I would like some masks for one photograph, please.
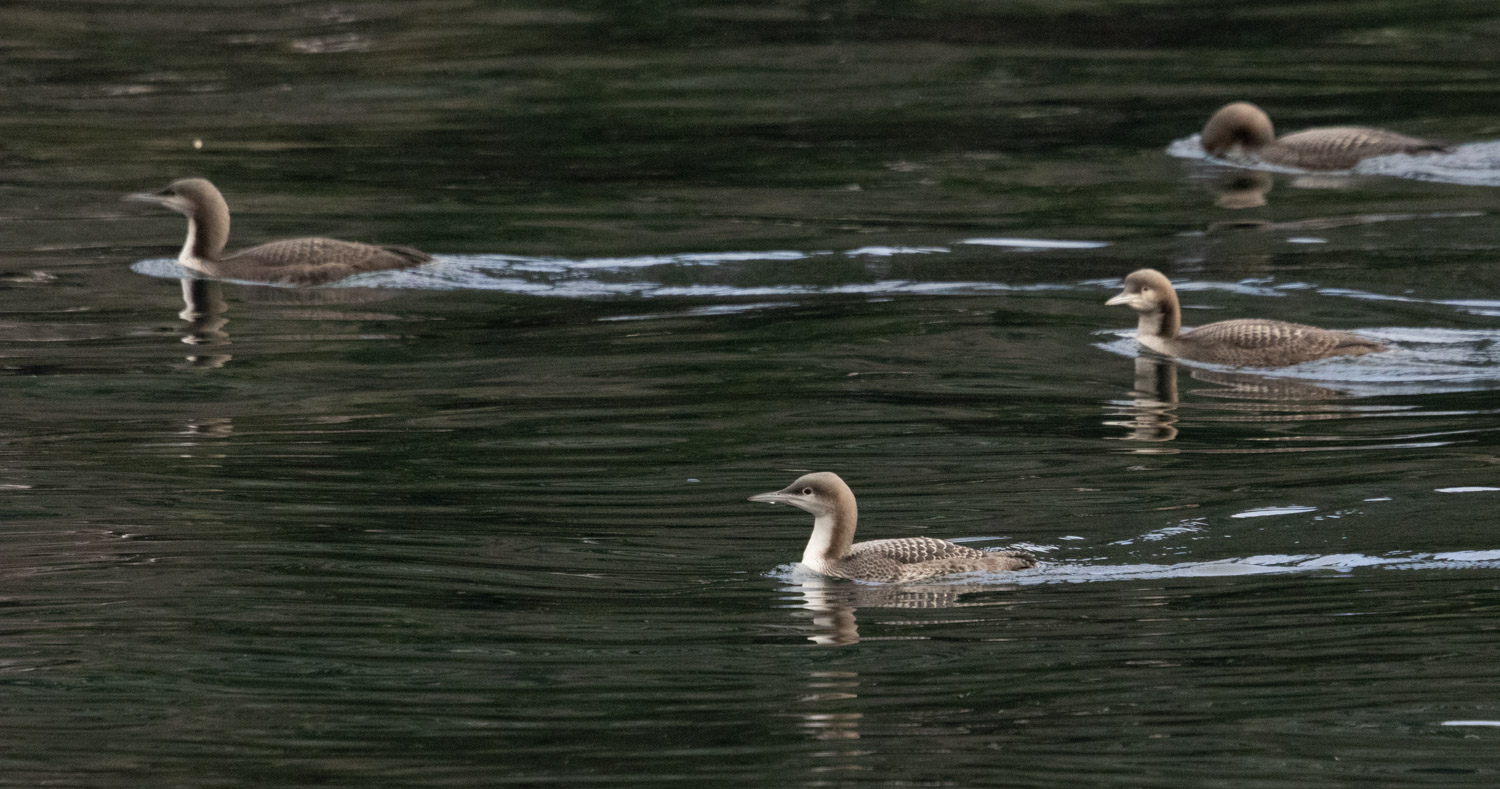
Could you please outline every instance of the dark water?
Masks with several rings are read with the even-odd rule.
[[[1072,3],[764,2],[114,3],[65,1],[0,8],[0,379],[7,408],[0,444],[0,786],[370,786],[595,785],[1155,787],[1494,786],[1500,779],[1500,532],[1500,176],[1494,43],[1500,12],[1483,3]],[[311,291],[176,281],[182,222],[118,199],[187,174],[213,178],[236,211],[231,247],[307,232],[417,246],[441,254],[435,266]],[[744,502],[811,469],[839,471],[861,496],[863,538],[924,534],[1039,553],[1037,571],[901,588],[807,579],[793,570],[811,526],[803,513]],[[1123,275],[1149,265],[1179,281],[1192,322],[1256,315],[1360,331],[1394,344],[1393,353],[1258,374],[1136,358],[1129,311],[1102,306]],[[1286,129],[1371,122],[1465,144],[1448,159],[1372,163],[1357,177],[1251,173],[1204,162],[1191,136],[1221,102],[1255,99]]]

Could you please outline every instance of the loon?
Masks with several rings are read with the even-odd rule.
[[[1270,164],[1309,170],[1348,170],[1364,159],[1400,153],[1409,154],[1451,151],[1450,147],[1438,142],[1379,129],[1356,127],[1328,127],[1310,129],[1275,138],[1272,122],[1263,110],[1250,102],[1235,102],[1218,109],[1201,132],[1201,145],[1212,156],[1232,159],[1252,156]]]
[[[178,258],[180,265],[211,277],[287,285],[320,285],[361,273],[411,267],[430,262],[431,255],[407,247],[379,246],[321,238],[302,238],[271,242],[225,256],[223,252],[229,235],[230,217],[228,206],[219,190],[206,179],[190,178],[175,181],[159,192],[128,194],[125,199],[157,204],[184,214],[189,221],[187,238]]]
[[[1296,323],[1259,319],[1241,319],[1216,322],[1181,333],[1181,303],[1167,276],[1153,269],[1140,269],[1126,277],[1123,291],[1107,301],[1106,305],[1128,305],[1138,313],[1137,341],[1143,346],[1166,355],[1197,361],[1235,366],[1280,367],[1334,356],[1363,354],[1388,350],[1386,346],[1350,333],[1326,330]]]
[[[1013,551],[984,551],[929,537],[911,537],[852,543],[857,521],[857,505],[852,491],[838,475],[830,472],[805,474],[783,490],[751,496],[749,501],[790,504],[815,515],[814,529],[801,560],[806,567],[825,576],[867,581],[902,582],[977,571],[1014,571],[1036,566],[1036,559],[1029,554]]]

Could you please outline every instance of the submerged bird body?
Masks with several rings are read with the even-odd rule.
[[[1184,332],[1181,328],[1181,307],[1175,290],[1166,276],[1153,269],[1141,269],[1126,277],[1123,292],[1107,301],[1106,305],[1128,305],[1138,312],[1137,340],[1141,345],[1163,354],[1203,362],[1233,366],[1280,367],[1334,356],[1362,354],[1387,350],[1386,346],[1351,333],[1326,330],[1306,325],[1265,319],[1240,319],[1217,322]]]
[[[1309,129],[1276,138],[1271,121],[1264,111],[1250,102],[1235,102],[1223,107],[1213,115],[1203,129],[1200,139],[1203,147],[1212,156],[1234,159],[1250,156],[1270,164],[1308,170],[1347,170],[1364,159],[1395,154],[1411,154],[1449,151],[1448,146],[1438,142],[1379,129],[1359,127],[1329,127]]]
[[[361,273],[412,267],[431,261],[431,255],[407,247],[381,246],[323,238],[303,238],[272,242],[249,248],[227,256],[222,253],[229,236],[230,216],[227,204],[219,190],[206,179],[193,178],[175,181],[160,192],[128,195],[127,199],[162,205],[185,215],[189,221],[188,236],[177,259],[183,266],[211,277],[290,285],[314,285],[332,282]]]
[[[984,551],[929,537],[896,538],[852,543],[857,521],[857,506],[853,493],[840,477],[830,472],[819,472],[805,475],[781,491],[751,496],[750,501],[790,504],[815,515],[814,530],[802,557],[802,564],[821,575],[865,581],[902,582],[977,571],[1013,571],[1035,566],[1036,560],[1028,554],[1011,551]]]

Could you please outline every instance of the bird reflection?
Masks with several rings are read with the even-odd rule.
[[[1247,170],[1224,173],[1210,185],[1215,195],[1215,206],[1232,210],[1240,210],[1259,207],[1267,205],[1266,195],[1271,191],[1274,185],[1274,180],[1270,173],[1262,171]]]
[[[1125,440],[1159,443],[1170,442],[1178,436],[1176,409],[1178,405],[1177,365],[1174,360],[1144,355],[1135,358],[1135,379],[1130,402],[1121,404],[1109,416],[1125,416],[1125,420],[1106,420],[1108,426],[1129,428],[1130,432],[1121,438]],[[1177,451],[1161,447],[1134,449],[1139,454],[1163,454]]]
[[[1264,404],[1262,410],[1281,409],[1286,407],[1286,401],[1319,401],[1348,399],[1348,393],[1324,386],[1293,379],[1269,377],[1248,373],[1195,369],[1190,372],[1193,379],[1217,385],[1221,388],[1197,390],[1202,394],[1228,399],[1283,401]]]
[[[392,320],[394,316],[376,313],[360,313],[318,309],[322,306],[363,304],[394,298],[394,291],[364,288],[308,288],[300,289],[271,286],[235,284],[237,299],[245,302],[283,307],[281,317],[285,319],[310,320]],[[193,277],[180,278],[184,307],[177,315],[188,324],[181,341],[194,346],[220,346],[232,344],[226,329],[228,304],[224,296],[224,283],[218,280]],[[196,353],[185,358],[195,367],[220,368],[233,358],[230,354]]]
[[[819,759],[812,771],[820,773],[865,771],[871,768],[863,762],[873,751],[859,747],[856,742],[861,738],[860,728],[865,716],[860,709],[860,675],[854,671],[813,670],[807,673],[805,683],[806,692],[798,697],[798,707],[795,713],[800,731],[823,744],[813,755]]]
[[[1340,228],[1391,222],[1482,216],[1482,212],[1458,211],[1452,212],[1366,214],[1314,218],[1277,222],[1262,218],[1264,212],[1253,212],[1247,216],[1213,222],[1206,228],[1209,233],[1248,231],[1299,233],[1318,232]],[[1274,188],[1275,179],[1272,173],[1258,170],[1233,170],[1219,173],[1205,182],[1217,207],[1238,212],[1268,206],[1267,194]],[[1359,186],[1364,180],[1354,175],[1310,175],[1284,176],[1291,188],[1306,190],[1344,190]]]
[[[1304,381],[1242,372],[1188,368],[1189,377],[1214,386],[1194,390],[1193,394],[1244,402],[1220,404],[1219,409],[1238,413],[1231,415],[1203,416],[1202,421],[1227,422],[1287,422],[1342,418],[1348,415],[1349,408],[1327,402],[1351,397],[1344,391]],[[1134,385],[1129,400],[1112,402],[1104,425],[1129,429],[1121,440],[1161,444],[1177,439],[1179,416],[1178,362],[1171,358],[1142,354],[1135,359]],[[1158,446],[1131,449],[1136,454],[1169,454],[1180,450]]]
[[[968,583],[892,584],[875,585],[809,575],[787,590],[801,595],[800,616],[808,619],[807,639],[821,646],[847,647],[861,641],[857,618],[858,609],[932,609],[990,607],[1000,604],[994,600],[976,599],[986,592],[1011,593],[1016,588],[1014,584],[987,583],[979,579]],[[861,740],[861,727],[866,717],[860,706],[861,677],[856,671],[816,670],[806,674],[805,693],[798,697],[799,707],[796,713],[800,728],[812,738],[831,744],[816,755],[829,760],[818,771],[858,771],[871,769],[861,762],[872,751],[854,747],[851,741]],[[905,639],[911,635],[879,637]],[[889,624],[923,624],[916,622],[894,622]]]
[[[229,335],[224,329],[228,322],[226,315],[229,306],[223,297],[222,284],[218,281],[195,278],[182,278],[180,282],[185,306],[178,316],[189,324],[181,341],[194,346],[229,345]],[[188,362],[195,366],[214,368],[221,367],[233,357],[228,354],[193,354],[186,357]]]
[[[854,584],[847,582],[835,582],[831,579],[821,578],[809,578],[802,581],[800,588],[804,601],[802,608],[812,611],[811,622],[813,633],[807,638],[816,644],[828,646],[843,646],[856,643],[860,640],[857,625],[854,601]]]
[[[991,606],[996,604],[994,600],[966,599],[986,592],[1009,592],[1016,588],[1015,584],[986,582],[979,576],[972,582],[867,584],[820,576],[807,576],[788,590],[800,593],[803,601],[800,607],[810,613],[802,615],[810,619],[808,640],[822,646],[849,646],[862,640],[858,628],[857,613],[859,609],[941,609]]]
[[[179,434],[185,437],[185,445],[195,445],[194,439],[201,438],[216,439],[232,437],[234,428],[232,419],[225,417],[207,417],[188,420]]]
[[[858,673],[851,671],[813,671],[808,673],[806,685],[808,692],[798,700],[805,704],[815,705],[820,709],[816,712],[806,712],[801,715],[803,728],[815,738],[821,740],[854,740],[860,738],[859,726],[864,716],[859,712],[840,711],[850,706],[848,702],[858,701],[860,682]],[[851,752],[845,755],[856,755]]]
[[[321,306],[366,304],[396,298],[399,292],[393,289],[350,287],[293,288],[239,283],[236,287],[236,294],[244,302],[285,307],[300,307],[313,308]],[[347,319],[348,315],[335,311],[323,311],[311,310],[306,314],[313,319]]]

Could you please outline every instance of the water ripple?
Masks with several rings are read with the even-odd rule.
[[[1045,562],[1034,569],[1004,573],[974,573],[912,585],[900,585],[894,588],[906,589],[912,587],[926,590],[948,588],[967,590],[975,585],[998,584],[1021,586],[1044,584],[1086,583],[1297,573],[1328,571],[1344,573],[1370,568],[1411,571],[1500,568],[1500,548],[1432,553],[1417,552],[1374,555],[1359,553],[1321,554],[1266,554],[1206,561],[1193,561],[1171,564],[1142,563],[1130,564],[1100,564],[1078,560]],[[766,573],[769,577],[789,583],[804,583],[821,579],[798,564],[786,564]],[[866,582],[850,582],[864,586]]]

